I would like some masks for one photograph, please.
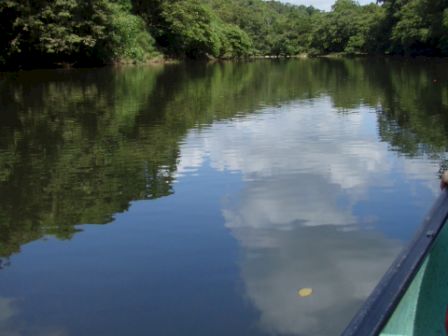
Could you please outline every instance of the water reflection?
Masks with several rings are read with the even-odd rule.
[[[177,65],[157,68],[104,69],[71,71],[43,71],[4,75],[0,82],[0,257],[0,281],[0,312],[0,331],[26,335],[41,332],[60,334],[147,334],[148,328],[156,334],[269,334],[333,335],[340,331],[414,231],[438,191],[436,177],[439,164],[446,157],[448,122],[448,93],[444,61],[364,60],[360,59]],[[299,298],[296,293],[301,287],[313,287],[313,297]],[[81,224],[103,224],[116,222],[103,228]],[[94,314],[96,319],[81,323]]]
[[[18,299],[13,299],[4,297],[0,297],[0,335],[17,336],[25,335],[48,336],[68,336],[69,334],[65,328],[61,327],[47,327],[41,328],[37,327],[30,327],[25,321],[21,321],[20,317],[19,304]]]
[[[301,103],[288,104],[280,109],[264,109],[262,114],[233,122],[231,127],[224,123],[215,124],[204,133],[191,132],[182,148],[180,166],[188,165],[190,171],[203,166],[206,160],[218,171],[232,171],[241,173],[245,182],[238,196],[232,195],[233,202],[227,201],[223,210],[226,225],[245,250],[241,268],[249,298],[261,312],[260,325],[267,332],[276,334],[335,335],[341,331],[373,288],[402,247],[402,242],[397,241],[377,225],[388,220],[376,209],[367,209],[361,212],[356,211],[357,204],[369,199],[369,191],[373,188],[380,189],[386,207],[398,207],[403,203],[395,198],[396,175],[406,176],[408,180],[414,179],[411,159],[397,163],[385,144],[378,141],[375,112],[368,108],[358,108],[357,113],[337,114],[329,100],[325,98]],[[437,162],[419,160],[418,169],[420,174],[430,173],[423,186],[437,193],[432,177],[437,168]],[[312,298],[298,299],[296,293],[299,288],[312,286],[315,294]],[[395,229],[410,230],[416,222],[393,222]],[[410,220],[412,215],[397,212],[403,220]],[[382,232],[359,231],[364,228]]]
[[[81,223],[105,223],[111,221],[113,213],[125,210],[130,200],[147,198],[152,199],[172,194],[172,184],[177,168],[179,145],[188,129],[256,111],[263,105],[274,105],[294,99],[308,99],[326,94],[341,113],[363,104],[379,110],[377,114],[380,138],[395,149],[409,156],[430,155],[437,159],[446,149],[447,108],[444,63],[406,62],[382,60],[310,60],[280,63],[263,63],[171,66],[165,69],[90,70],[45,72],[41,71],[5,76],[1,82],[0,145],[1,248],[3,256],[18,251],[20,244],[39,238],[44,233],[56,234],[61,238],[70,238],[75,231],[73,225]],[[360,175],[342,176],[346,164],[336,157],[344,144],[342,137],[339,144],[327,139],[328,152],[332,154],[334,163],[329,172],[336,179],[346,178],[346,183],[360,183]],[[331,121],[336,115],[327,114],[310,128],[331,127]],[[269,124],[257,134],[266,139],[263,149],[269,146]],[[375,148],[356,146],[355,150],[374,156]],[[320,156],[303,160],[312,167],[319,167]],[[276,159],[282,161],[295,157],[289,153]],[[301,151],[314,153],[305,149],[310,145],[304,143]],[[308,143],[319,139],[311,134]],[[349,122],[357,122],[354,114]],[[376,162],[386,163],[377,157]]]
[[[302,227],[297,225],[288,231],[272,229],[237,229],[235,235],[245,243],[246,253],[241,265],[243,278],[247,288],[247,294],[261,313],[260,326],[269,333],[279,335],[339,335],[356,311],[379,280],[402,246],[381,236],[366,232],[346,232],[330,227]],[[297,289],[310,287],[314,290],[311,297],[301,298],[296,295]],[[261,247],[267,237],[270,246]]]

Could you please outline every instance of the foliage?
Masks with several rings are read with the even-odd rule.
[[[424,54],[427,55],[448,55],[448,27],[444,22],[445,12],[448,8],[448,2],[445,0],[383,0],[382,5],[386,12],[386,18],[384,22],[386,28],[385,35],[389,42],[386,48],[388,52],[397,54],[414,55]]]
[[[166,2],[162,6],[162,17],[166,25],[163,36],[166,45],[171,51],[186,55],[193,58],[199,57],[207,54],[218,57],[222,46],[217,23],[210,10],[204,6],[199,1],[183,0]]]
[[[241,57],[247,56],[253,53],[253,45],[252,41],[246,32],[245,32],[237,26],[233,24],[223,24],[221,29],[222,37],[222,46],[220,56],[224,58]]]
[[[156,54],[155,45],[155,41],[146,28],[145,22],[141,17],[131,14],[131,4],[126,1],[122,4],[114,3],[109,3],[109,10],[111,11],[109,33],[110,34],[105,46],[107,54],[103,58],[111,57],[112,59],[138,61],[143,61]]]
[[[141,13],[146,20],[159,45],[167,54],[179,57],[185,56],[191,58],[214,57],[241,57],[249,55],[252,51],[252,42],[248,35],[236,25],[227,24],[220,19],[204,1],[200,0],[184,0],[164,1],[151,0],[147,1],[139,1],[134,4],[135,11]]]
[[[0,23],[1,29],[7,32],[0,40],[0,45],[4,47],[1,57],[4,63],[10,63],[20,65],[49,65],[59,63],[101,63],[113,61],[118,58],[142,58],[148,53],[154,51],[153,42],[143,23],[142,19],[131,14],[131,5],[125,1],[115,2],[104,0],[92,0],[88,1],[68,0],[13,1],[8,0],[0,3],[0,18],[6,19]]]
[[[231,0],[227,1],[211,0],[202,0],[212,8],[223,21],[236,25],[246,32],[252,41],[256,53],[263,55],[295,55],[306,50],[309,29],[311,23],[310,19],[311,15],[317,11],[311,7],[289,5],[274,1],[250,0]]]
[[[337,0],[333,7],[332,11],[328,13],[322,13],[313,17],[313,25],[310,40],[310,48],[318,53],[340,52],[353,53],[365,53],[375,51],[378,39],[381,32],[381,24],[384,14],[382,8],[375,5],[361,6],[356,2],[352,0]]]
[[[302,53],[315,54],[343,53],[348,54],[371,54],[375,53],[448,56],[448,0],[381,0],[378,4],[360,5],[356,0],[336,0],[330,12],[322,12],[312,7],[298,6],[275,1],[253,0],[115,0],[38,0],[34,1],[2,0],[0,4],[0,67],[7,68],[49,66],[60,64],[86,65],[91,64],[103,64],[119,61],[146,61],[161,52],[174,58],[237,58],[255,55],[294,56]]]

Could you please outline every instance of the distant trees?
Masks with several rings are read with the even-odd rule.
[[[396,20],[395,24],[391,27],[391,51],[407,54],[448,54],[448,1],[444,0],[425,0],[393,1],[385,1],[385,6],[390,13]]]
[[[291,56],[301,53],[318,54],[337,53],[381,53],[411,55],[448,55],[448,0],[383,0],[379,4],[360,5],[356,0],[336,0],[330,12],[322,12],[312,7],[298,6],[273,1],[253,0],[78,0],[38,0],[34,1],[4,0],[0,2],[0,67],[41,66],[50,66],[61,63],[80,65],[87,64],[102,64],[117,61],[144,61],[159,53],[178,58],[202,58],[207,57],[224,58],[245,57],[255,55]]]
[[[139,17],[131,14],[131,4],[129,0],[112,1],[100,0],[79,1],[75,0],[54,0],[23,1],[7,0],[0,2],[0,28],[5,34],[0,35],[0,64],[25,65],[49,65],[62,62],[67,63],[96,63],[109,62],[119,58],[141,59],[154,51],[154,41],[146,29],[144,21]]]
[[[198,0],[179,0],[177,1],[165,2],[160,5],[161,10],[159,21],[158,43],[165,48],[168,53],[177,56],[186,56],[192,58],[197,58],[206,56],[221,57],[237,57],[246,56],[250,54],[252,50],[252,41],[245,32],[235,25],[225,23],[213,13],[210,8]]]
[[[253,53],[260,55],[295,55],[301,52],[305,52],[307,48],[309,34],[311,26],[311,15],[320,11],[311,7],[299,6],[295,6],[274,1],[248,0],[230,0],[226,1],[214,0],[201,0],[208,4],[223,21],[233,24],[241,28],[250,38],[253,42]]]
[[[373,4],[361,6],[354,0],[337,0],[329,13],[319,13],[313,17],[313,28],[310,35],[310,50],[319,53],[339,52],[356,53],[381,53],[411,55],[448,55],[448,0],[383,0],[381,6]]]
[[[330,13],[321,13],[315,16],[314,15],[313,26],[310,37],[310,50],[315,53],[343,52],[352,53],[363,53],[374,52],[378,47],[380,36],[381,25],[384,15],[384,11],[381,7],[374,5],[361,6],[356,2],[352,0],[337,0]]]

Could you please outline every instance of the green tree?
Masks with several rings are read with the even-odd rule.
[[[110,11],[108,26],[108,37],[104,42],[102,59],[138,61],[144,61],[156,55],[155,41],[147,29],[143,18],[139,16],[131,14],[132,6],[130,0],[121,0],[120,3],[111,2],[108,7]]]
[[[212,12],[198,1],[192,0],[178,0],[180,1],[166,2],[162,5],[162,16],[166,25],[164,28],[163,39],[163,43],[172,53],[184,55],[195,58],[207,55],[218,56],[222,47],[216,20],[213,16]]]
[[[39,64],[44,65],[51,65],[59,63],[107,63],[123,57],[128,58],[143,58],[154,51],[153,41],[146,29],[142,20],[130,13],[131,7],[129,2],[122,0],[118,2],[103,0],[79,1],[75,0],[35,1],[8,1],[0,3],[0,17],[9,17],[7,21],[1,24],[7,28],[8,33],[2,38],[0,43],[5,47],[1,57],[4,64],[8,62],[27,65]]]
[[[448,2],[444,0],[436,0],[432,1],[426,0],[411,0],[403,5],[400,10],[396,15],[399,20],[393,29],[392,36],[393,41],[400,44],[405,53],[438,53],[444,49],[444,40],[446,40],[446,31],[444,25],[444,12],[448,7]]]
[[[374,4],[363,6],[352,0],[337,0],[329,13],[323,13],[313,16],[313,22],[309,45],[311,50],[317,53],[343,52],[348,53],[373,53],[382,50],[382,34],[384,29],[383,24],[386,16],[383,8]]]
[[[241,57],[250,56],[253,52],[253,43],[248,34],[241,29],[237,26],[233,24],[222,24],[221,28],[222,49],[219,56],[226,58]]]
[[[311,24],[310,16],[317,11],[311,7],[289,5],[274,1],[250,0],[231,0],[227,1],[211,0],[201,0],[209,4],[223,22],[236,25],[246,32],[252,41],[256,53],[263,55],[291,55],[305,51]]]
[[[412,55],[418,54],[437,55],[448,55],[447,35],[448,31],[445,22],[445,12],[448,8],[448,2],[444,0],[384,0],[383,5],[387,14],[384,24],[388,27],[389,45],[389,51],[393,53],[398,53]]]

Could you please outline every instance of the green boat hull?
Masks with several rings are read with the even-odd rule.
[[[447,335],[445,328],[445,324],[448,302],[448,224],[444,226],[434,243],[407,290],[382,331],[380,336],[436,336]]]

